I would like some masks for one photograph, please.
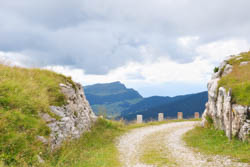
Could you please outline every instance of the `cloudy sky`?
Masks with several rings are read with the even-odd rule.
[[[181,94],[192,93],[206,90],[206,84],[209,79],[214,67],[218,65],[224,58],[230,55],[249,50],[250,46],[250,0],[211,0],[207,1],[197,0],[70,0],[0,0],[0,61],[7,61],[18,66],[47,68],[67,75],[71,75],[75,81],[80,82],[84,85],[117,81],[118,80],[133,88],[137,89],[143,96],[158,95],[168,95],[172,96]]]

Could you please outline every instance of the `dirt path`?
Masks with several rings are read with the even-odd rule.
[[[218,156],[206,156],[199,153],[193,152],[190,148],[186,147],[184,142],[182,140],[182,135],[194,127],[197,122],[179,122],[175,123],[172,123],[155,126],[146,127],[135,129],[126,134],[119,139],[118,147],[120,154],[120,159],[124,167],[156,167],[156,165],[150,165],[144,164],[140,162],[140,158],[143,153],[143,148],[146,142],[145,141],[150,139],[151,143],[157,142],[158,146],[163,145],[170,151],[170,155],[166,158],[172,157],[173,161],[175,161],[175,166],[186,167],[249,167],[249,165],[240,163],[233,162],[226,157]],[[159,140],[162,140],[160,144]]]

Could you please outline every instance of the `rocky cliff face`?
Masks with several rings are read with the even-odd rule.
[[[50,127],[51,131],[50,139],[48,140],[40,136],[38,137],[42,142],[46,143],[50,143],[52,148],[53,149],[59,146],[64,140],[69,139],[76,138],[80,137],[83,132],[90,130],[91,126],[96,119],[96,117],[91,108],[84,94],[83,89],[81,85],[77,83],[73,85],[69,83],[65,84],[60,84],[61,90],[65,96],[68,104],[61,107],[51,106],[51,112],[58,116],[58,119],[53,118],[48,114],[42,114],[41,117],[46,121],[48,126]]]
[[[232,72],[234,66],[228,64],[228,60],[232,58],[238,58],[234,56],[232,56],[223,62],[222,62],[217,72],[213,74],[212,78],[208,84],[208,101],[206,104],[206,108],[202,117],[202,123],[205,127],[208,122],[208,118],[212,118],[214,126],[219,129],[224,130],[228,137],[230,133],[230,129],[232,128],[232,135],[237,137],[243,140],[249,140],[250,132],[250,107],[232,103],[232,98],[229,92],[223,87],[218,87],[219,82],[222,77],[227,75]],[[229,114],[232,111],[232,126],[230,123]],[[250,62],[243,62],[239,65],[246,65]]]

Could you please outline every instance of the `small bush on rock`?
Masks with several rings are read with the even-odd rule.
[[[203,127],[208,128],[214,127],[213,126],[213,121],[212,117],[207,115],[205,118],[206,120],[205,126]]]
[[[217,73],[219,70],[219,68],[217,67],[214,68],[214,73]]]

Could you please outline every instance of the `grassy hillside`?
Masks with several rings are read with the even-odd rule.
[[[37,140],[37,135],[48,137],[50,133],[50,131],[43,120],[38,116],[39,112],[45,112],[56,118],[56,116],[50,113],[49,106],[51,105],[60,106],[66,103],[64,96],[60,91],[59,83],[64,83],[68,82],[72,83],[71,79],[47,70],[33,69],[26,69],[22,68],[5,66],[0,64],[0,144],[0,160],[8,165],[21,166],[37,165],[37,156],[46,157],[47,153],[47,148],[42,145],[42,143]]]
[[[233,65],[233,71],[229,74],[226,76],[222,77],[222,78],[219,82],[219,86],[222,86],[226,88],[227,89],[232,88],[232,94],[234,103],[240,104],[242,105],[246,105],[250,106],[250,60],[250,52],[244,52],[246,53],[241,53],[240,56],[235,57],[228,61],[229,64]],[[247,65],[240,65],[241,62],[249,62]]]
[[[46,154],[43,155],[44,163],[30,162],[28,163],[24,160],[18,159],[18,163],[9,163],[2,158],[2,163],[0,160],[0,167],[16,166],[21,167],[35,166],[38,167],[90,167],[120,167],[121,165],[119,161],[119,156],[118,151],[115,145],[116,136],[117,137],[126,132],[129,128],[127,127],[121,122],[108,121],[104,119],[99,119],[92,128],[90,132],[85,133],[78,139],[69,142],[64,142],[62,146],[58,149],[53,152],[47,150]],[[39,150],[39,147],[34,147],[33,145],[32,150]],[[128,127],[133,128],[133,125]]]

